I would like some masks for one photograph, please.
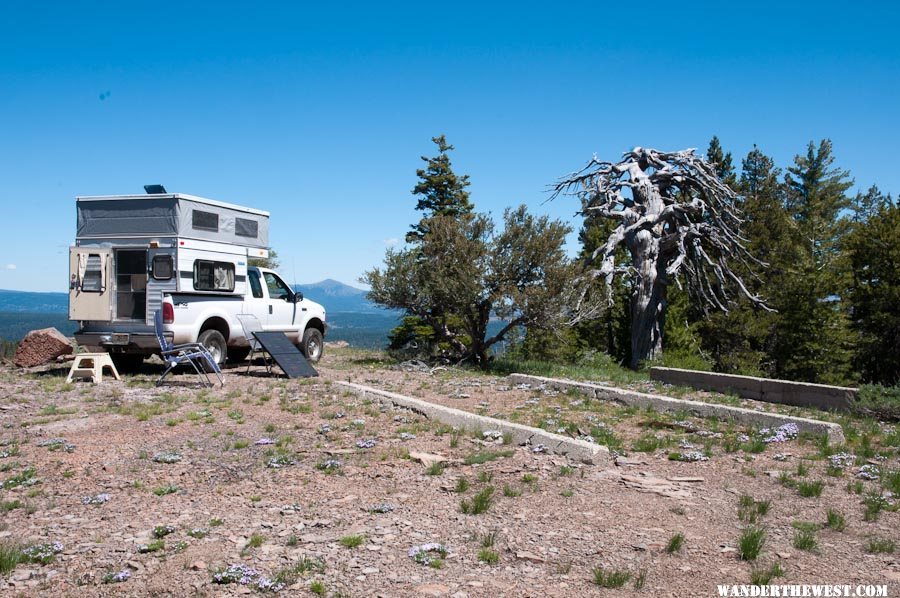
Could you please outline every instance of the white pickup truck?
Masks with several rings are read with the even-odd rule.
[[[119,369],[134,370],[149,356],[161,350],[154,331],[155,314],[162,311],[165,335],[175,343],[200,342],[208,348],[219,363],[244,360],[251,349],[247,338],[250,329],[284,332],[312,362],[318,361],[322,354],[326,315],[323,307],[292,290],[274,270],[253,266],[251,261],[269,258],[268,241],[269,214],[263,211],[196,196],[148,189],[148,195],[85,196],[76,198],[77,218],[76,244],[70,248],[69,319],[77,322],[76,342],[93,350],[108,351]]]
[[[303,297],[302,293],[293,290],[272,270],[250,266],[247,270],[247,280],[250,292],[242,297],[205,296],[187,293],[173,293],[163,298],[162,307],[165,334],[171,333],[174,344],[197,342],[202,343],[219,363],[224,363],[226,355],[232,361],[243,361],[250,351],[241,316],[249,315],[255,317],[262,331],[281,331],[299,348],[310,361],[317,362],[322,356],[326,316],[323,306]]]

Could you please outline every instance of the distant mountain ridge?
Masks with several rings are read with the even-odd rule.
[[[324,305],[327,311],[367,313],[384,311],[365,299],[367,291],[330,279],[314,283],[295,285],[295,289],[300,291],[307,297]],[[68,294],[63,292],[32,292],[0,289],[0,312],[57,313],[68,313]]]
[[[340,282],[332,279],[326,279],[316,283],[294,285],[295,290],[302,292],[304,296],[323,305],[327,311],[336,312],[352,312],[361,313],[382,312],[386,311],[366,300],[367,291]]]
[[[68,313],[68,294],[59,292],[31,292],[0,289],[0,312],[58,313]]]

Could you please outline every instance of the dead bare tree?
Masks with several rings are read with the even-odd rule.
[[[736,260],[752,271],[750,264],[763,265],[750,255],[740,231],[741,220],[737,194],[717,177],[714,166],[695,154],[693,148],[672,153],[637,147],[623,155],[619,163],[601,161],[594,157],[582,170],[558,180],[553,195],[570,194],[581,198],[583,215],[598,215],[619,222],[604,245],[599,246],[588,259],[586,279],[603,277],[611,294],[613,278],[618,274],[632,281],[631,320],[632,367],[661,355],[666,306],[667,285],[673,280],[681,287],[680,274],[684,278],[689,293],[705,310],[710,307],[727,311],[733,289],[737,290],[763,309],[768,309],[761,298],[751,293],[728,262]],[[631,264],[617,263],[617,251],[624,246],[630,254]]]

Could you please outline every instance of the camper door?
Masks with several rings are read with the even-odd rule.
[[[102,248],[70,247],[69,315],[69,320],[84,321],[90,320],[107,321],[111,319],[112,296],[111,271],[111,250]]]

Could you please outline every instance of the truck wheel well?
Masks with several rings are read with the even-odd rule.
[[[201,327],[200,333],[210,329],[214,329],[221,333],[227,342],[229,338],[229,327],[227,323],[223,318],[217,317],[212,317],[205,321]]]
[[[312,328],[316,329],[320,331],[324,338],[325,331],[325,327],[323,322],[317,318],[312,318],[307,324],[307,329]]]

